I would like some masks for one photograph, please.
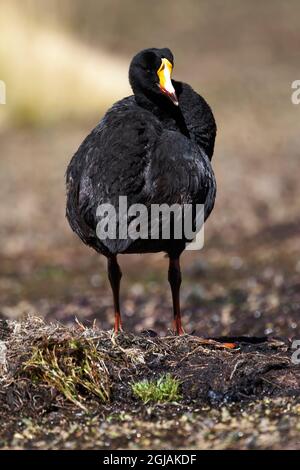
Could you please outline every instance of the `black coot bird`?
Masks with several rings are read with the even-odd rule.
[[[114,331],[118,332],[122,327],[119,300],[121,271],[116,258],[119,253],[166,252],[169,258],[169,268],[168,277],[172,294],[174,314],[174,324],[177,334],[184,334],[181,322],[179,292],[181,281],[179,258],[186,246],[187,241],[184,237],[164,239],[160,236],[155,239],[145,238],[134,239],[129,237],[125,239],[109,237],[105,240],[97,235],[96,229],[99,219],[97,209],[101,204],[117,205],[120,196],[126,196],[129,204],[144,204],[148,209],[153,204],[203,204],[205,221],[214,207],[216,191],[215,177],[210,163],[213,153],[216,134],[216,125],[211,109],[204,99],[187,84],[170,79],[174,64],[173,53],[167,48],[151,48],[139,52],[132,60],[129,70],[129,80],[134,94],[119,101],[110,108],[100,122],[85,139],[71,160],[66,173],[67,193],[67,205],[66,214],[71,227],[84,242],[106,257],[108,261],[108,274],[113,294],[115,314]],[[115,223],[120,225],[119,212],[117,212]]]

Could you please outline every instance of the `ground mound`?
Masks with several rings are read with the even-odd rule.
[[[2,320],[0,329],[1,349],[1,387],[0,396],[2,425],[1,438],[4,447],[43,447],[47,435],[47,445],[54,448],[121,447],[126,447],[133,428],[137,430],[133,442],[141,440],[140,447],[147,447],[147,440],[141,431],[146,425],[148,434],[158,430],[167,436],[159,443],[169,442],[169,447],[177,447],[187,429],[197,428],[197,444],[191,438],[191,434],[185,437],[186,445],[191,447],[199,445],[199,439],[205,439],[217,416],[219,426],[227,422],[230,430],[230,422],[234,419],[233,437],[224,447],[255,446],[252,441],[235,443],[245,436],[240,422],[241,431],[235,430],[242,416],[244,421],[256,415],[260,424],[263,418],[260,413],[272,420],[282,418],[283,409],[288,406],[292,424],[299,412],[300,370],[291,360],[292,351],[290,343],[268,337],[256,338],[250,337],[206,339],[191,335],[158,337],[153,331],[146,331],[137,336],[125,332],[115,336],[109,331],[102,331],[96,327],[86,328],[78,322],[71,328],[56,323],[48,324],[38,317],[29,317],[22,322]],[[201,444],[203,448],[212,448],[221,444],[208,437],[208,441]],[[248,432],[252,429],[252,437],[260,432],[255,421],[249,426],[251,419],[247,425]],[[92,432],[94,440],[82,439],[83,429],[87,435]],[[56,425],[61,429],[59,443],[54,431]],[[225,343],[234,340],[236,349],[229,349]],[[172,431],[173,422],[177,422],[177,432]],[[273,433],[275,441],[278,435]]]

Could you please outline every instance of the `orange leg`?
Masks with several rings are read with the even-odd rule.
[[[118,264],[116,256],[111,256],[113,257],[108,258],[108,276],[111,286],[113,294],[114,307],[115,313],[114,328],[114,332],[117,333],[122,329],[122,323],[121,318],[119,298],[120,286],[120,282],[122,275],[120,268]]]
[[[180,335],[186,334],[185,333],[182,326],[181,320],[180,303],[180,296],[181,274],[180,267],[179,258],[170,258],[169,264],[168,279],[170,284],[172,295],[173,306],[174,318],[174,327],[177,334]]]

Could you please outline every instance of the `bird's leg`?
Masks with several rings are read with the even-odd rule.
[[[108,258],[108,266],[107,264],[108,272],[108,276],[111,286],[113,294],[114,306],[115,313],[114,330],[115,333],[119,332],[122,328],[122,324],[120,310],[119,296],[120,288],[120,282],[122,275],[116,256],[112,256]]]
[[[170,284],[172,295],[173,306],[174,318],[174,326],[177,334],[182,335],[185,333],[182,327],[181,321],[180,302],[180,296],[181,274],[180,267],[179,258],[170,258],[169,264],[168,279]]]
[[[178,335],[186,334],[182,326],[181,320],[180,303],[180,296],[179,296],[181,281],[181,272],[180,267],[179,258],[170,258],[169,264],[168,279],[171,287],[173,304],[174,318],[174,327]],[[238,346],[234,343],[220,343],[224,348],[230,349],[234,349]],[[218,342],[214,340],[208,339],[207,340],[203,339],[203,344],[218,344]]]

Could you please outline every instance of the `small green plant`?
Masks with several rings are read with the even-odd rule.
[[[131,384],[132,390],[135,396],[140,399],[146,404],[150,402],[160,402],[158,403],[177,401],[181,399],[182,397],[179,390],[181,384],[179,380],[173,377],[169,374],[167,374],[162,376],[156,380],[145,380],[137,382]]]

